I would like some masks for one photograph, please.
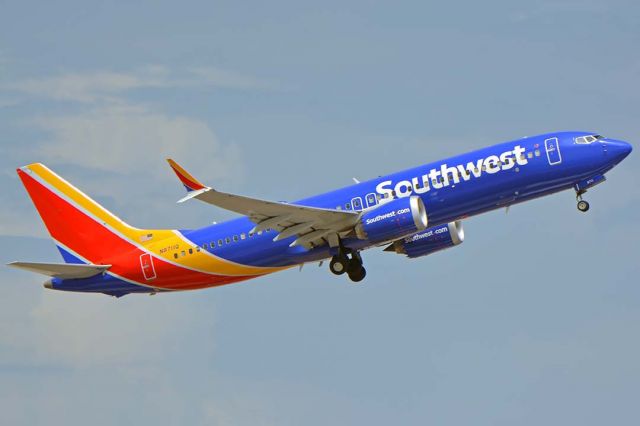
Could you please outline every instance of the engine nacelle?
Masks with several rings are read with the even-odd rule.
[[[367,239],[373,242],[379,242],[388,241],[404,237],[426,229],[428,222],[426,210],[423,202],[419,196],[412,196],[407,198],[400,198],[389,201],[380,205],[374,209],[366,212],[362,215],[360,223],[355,227],[356,235],[361,239]]]
[[[430,228],[426,230],[396,241],[384,250],[389,251],[395,251],[396,253],[405,254],[410,258],[415,258],[428,255],[460,244],[464,241],[464,231],[461,221],[450,222],[450,223]]]

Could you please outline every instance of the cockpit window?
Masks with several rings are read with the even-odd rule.
[[[596,141],[596,140],[603,139],[603,136],[599,135],[588,135],[586,136],[582,136],[575,138],[575,142],[578,144],[590,144]]]

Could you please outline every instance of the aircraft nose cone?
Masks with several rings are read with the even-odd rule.
[[[632,149],[632,145],[627,142],[619,140],[608,140],[606,144],[606,151],[612,159],[615,159],[616,163],[624,159],[631,153]]]

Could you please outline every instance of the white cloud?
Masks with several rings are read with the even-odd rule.
[[[180,342],[192,338],[193,333],[208,336],[199,341],[197,357],[210,356],[213,352],[213,317],[210,310],[199,309],[187,295],[128,296],[118,299],[102,295],[82,294],[41,290],[40,299],[34,303],[26,299],[17,301],[26,312],[10,309],[2,315],[5,320],[0,325],[0,333],[2,346],[21,353],[31,354],[25,359],[6,359],[7,355],[3,356],[3,363],[25,363],[35,365],[51,365],[78,368],[113,365],[125,368],[132,365],[139,369],[137,374],[146,375],[143,365],[163,363],[172,358],[180,355]],[[39,281],[36,277],[27,281]]]
[[[100,99],[107,99],[110,94],[117,94],[134,88],[151,87],[161,84],[157,79],[146,80],[137,75],[105,72],[87,75],[77,74],[69,74],[61,76],[38,79],[30,79],[19,81],[4,87],[12,90],[30,95],[62,100],[69,100],[81,102],[94,102]]]
[[[222,218],[226,213],[207,206],[176,205],[175,201],[184,194],[183,188],[165,161],[166,158],[173,158],[206,183],[225,188],[233,188],[234,183],[243,179],[244,163],[240,148],[233,144],[222,144],[213,131],[205,122],[182,116],[172,116],[140,106],[110,105],[77,114],[38,117],[29,123],[50,136],[39,144],[24,146],[22,156],[30,162],[43,162],[92,197],[104,203],[119,216],[137,226],[163,228],[201,226]],[[0,235],[46,237],[47,234],[30,202],[16,202],[15,194],[5,196],[7,204],[0,211]],[[11,170],[11,176],[6,176],[12,185],[21,185]]]
[[[187,402],[200,397],[184,383],[206,374],[214,353],[215,333],[214,306],[205,293],[162,294],[157,296],[133,295],[118,299],[102,295],[78,294],[45,290],[38,284],[43,278],[6,270],[0,271],[1,281],[5,284],[4,303],[0,312],[0,364],[2,376],[0,383],[0,408],[4,424],[38,424],[45,420],[55,424],[114,424],[124,412],[140,421],[158,420],[178,424],[178,419],[188,417],[185,407]],[[109,400],[118,410],[103,411],[103,400]]]
[[[32,209],[32,205],[29,204],[30,212],[25,212],[17,208],[0,209],[0,236],[41,237],[39,238],[49,237],[44,226],[38,226],[38,221],[39,219],[35,213],[35,209]]]
[[[95,170],[123,173],[136,173],[167,181],[170,176],[164,158],[172,157],[191,168],[206,172],[208,178],[216,179],[238,174],[243,168],[238,148],[232,145],[223,146],[206,123],[188,117],[172,116],[152,111],[140,106],[125,106],[102,107],[82,114],[42,117],[33,121],[36,125],[50,134],[52,138],[34,149],[34,155],[51,164],[73,164]]]
[[[166,199],[167,194],[176,198],[181,195],[181,186],[164,160],[170,156],[209,184],[228,187],[230,182],[241,180],[244,172],[244,164],[239,147],[230,143],[222,144],[206,122],[186,116],[166,114],[157,108],[139,102],[134,104],[128,97],[129,91],[137,88],[193,86],[197,85],[242,88],[258,88],[260,81],[211,68],[198,68],[185,71],[183,78],[177,78],[167,67],[149,66],[129,73],[99,72],[83,74],[70,74],[34,80],[26,80],[4,85],[25,94],[60,101],[74,101],[82,108],[63,114],[53,112],[43,113],[24,122],[25,126],[44,132],[46,137],[38,143],[17,148],[28,162],[43,162],[88,193],[92,197],[115,200],[111,208],[124,218],[135,216],[132,220],[135,224],[161,227],[182,226],[189,223],[198,226],[220,218],[221,213],[214,213],[203,222],[196,219],[197,208],[183,208],[178,215],[168,203],[174,204],[174,198]],[[24,214],[24,209],[33,207],[26,204],[21,208],[17,207],[0,211],[0,235],[29,236],[45,236],[44,228],[33,224],[33,216]],[[66,165],[75,166],[69,170],[59,170]],[[163,184],[171,182],[171,193]]]
[[[100,71],[85,73],[70,73],[54,76],[27,79],[0,85],[0,90],[20,93],[31,96],[63,101],[73,101],[83,103],[110,102],[119,103],[126,92],[137,89],[152,88],[208,87],[238,89],[272,89],[276,87],[274,83],[265,81],[249,76],[213,67],[203,67],[191,68],[175,72],[163,66],[151,65],[128,72]]]

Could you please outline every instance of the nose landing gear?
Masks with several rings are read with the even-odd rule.
[[[590,206],[588,202],[582,199],[582,195],[587,192],[585,191],[587,190],[576,190],[577,209],[582,212],[586,212],[589,210]]]

